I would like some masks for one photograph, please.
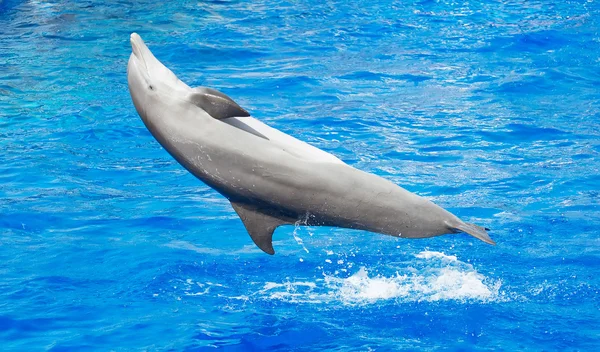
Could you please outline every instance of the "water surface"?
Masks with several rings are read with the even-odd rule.
[[[600,206],[600,94],[599,7],[594,1],[489,1],[463,4],[446,1],[422,1],[413,5],[389,1],[252,1],[13,1],[0,2],[0,344],[3,350],[198,350],[220,348],[233,351],[264,350],[596,350],[600,345]],[[129,34],[138,31],[157,56],[190,86],[206,85],[223,91],[263,122],[334,154],[351,165],[384,177],[443,206],[468,221],[491,227],[496,248],[462,234],[421,240],[406,240],[345,229],[281,227],[275,233],[276,256],[268,256],[255,247],[227,201],[180,167],[150,135],[135,112],[127,90],[126,65],[130,52]]]

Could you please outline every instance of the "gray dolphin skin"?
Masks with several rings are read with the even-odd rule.
[[[266,253],[274,254],[272,243],[273,232],[278,226],[288,224],[337,227],[362,230],[405,238],[425,238],[454,233],[467,233],[489,244],[495,244],[484,228],[463,222],[454,215],[426,199],[409,192],[387,180],[351,167],[332,155],[270,127],[257,120],[225,94],[210,88],[192,88],[181,81],[153,55],[138,34],[133,33],[130,38],[132,50],[127,69],[129,90],[136,109],[145,125],[158,142],[183,166],[196,177],[214,189],[229,200],[255,244]]]

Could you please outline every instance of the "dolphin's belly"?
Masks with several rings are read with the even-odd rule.
[[[287,214],[294,214],[297,220],[305,222],[310,225],[334,226],[365,230],[397,236],[402,235],[408,237],[422,235],[427,219],[427,214],[440,208],[428,201],[380,177],[366,173],[346,165],[308,162],[278,151],[256,150],[254,155],[246,155],[242,158],[243,162],[236,162],[213,167],[219,179],[214,187],[230,199],[242,197],[251,202],[265,204],[273,209],[285,209]],[[433,229],[425,231],[437,235],[439,225],[435,224]]]
[[[427,225],[432,212],[449,213],[432,203],[378,176],[366,173],[344,164],[324,162],[313,162],[297,157],[278,146],[258,137],[225,128],[225,132],[231,132],[230,136],[223,138],[223,130],[219,139],[209,137],[212,131],[207,130],[201,138],[172,140],[163,145],[182,165],[198,178],[231,200],[249,202],[285,212],[287,217],[292,216],[311,225],[334,226],[365,230],[397,236],[410,237],[442,234],[439,223]]]

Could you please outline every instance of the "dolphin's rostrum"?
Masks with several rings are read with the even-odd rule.
[[[409,192],[387,180],[351,167],[332,155],[272,128],[251,117],[248,112],[223,93],[209,88],[191,88],[181,81],[152,54],[139,35],[133,33],[130,38],[132,49],[127,71],[130,93],[136,109],[149,131],[168,152],[188,171],[227,198],[241,219],[255,244],[266,253],[273,254],[272,237],[274,231],[279,225],[299,223],[303,225],[331,226],[363,230],[407,238],[423,238],[452,233],[465,232],[487,243],[494,244],[484,228],[463,222],[452,214],[426,199]]]

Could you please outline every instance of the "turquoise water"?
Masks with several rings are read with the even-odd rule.
[[[361,1],[289,2],[91,1],[5,1],[0,3],[0,341],[1,350],[187,350],[357,350],[597,350],[600,346],[600,91],[600,7],[594,2],[487,1],[482,3]],[[132,104],[126,83],[126,64],[130,53],[129,34],[138,31],[157,57],[191,86],[204,85],[222,90],[263,122],[334,154],[351,165],[384,177],[447,208],[464,219],[490,228],[495,248],[465,235],[409,240],[344,229],[281,227],[275,234],[276,256],[268,256],[255,247],[227,201],[181,168],[146,131]]]

